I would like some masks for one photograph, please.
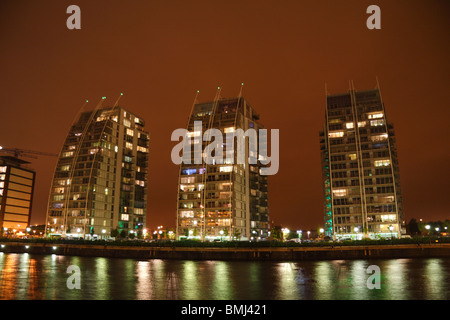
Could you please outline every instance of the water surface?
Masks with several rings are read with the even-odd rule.
[[[10,254],[0,252],[0,299],[84,299],[107,300],[116,299],[135,300],[139,299],[224,300],[249,300],[348,299],[353,300],[380,299],[399,300],[422,299],[450,299],[450,258],[366,260],[351,260],[282,262],[159,260],[118,259],[99,257],[76,257],[57,255]],[[371,274],[366,271],[371,264],[380,267],[380,289],[368,289],[367,282]],[[69,289],[66,282],[72,274],[66,272],[70,265],[78,266],[80,270],[80,289]]]

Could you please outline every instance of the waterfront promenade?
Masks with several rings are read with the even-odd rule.
[[[52,254],[72,256],[83,256],[117,258],[150,259],[206,260],[267,261],[292,261],[358,259],[425,258],[438,257],[450,257],[450,243],[385,244],[365,245],[338,245],[334,244],[317,246],[263,247],[213,247],[166,246],[109,245],[105,243],[100,245],[94,244],[42,243],[5,241],[0,242],[0,252],[9,253]]]

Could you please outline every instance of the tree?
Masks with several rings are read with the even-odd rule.
[[[114,237],[115,238],[119,236],[119,231],[117,227],[115,229],[111,230],[111,237]]]
[[[119,234],[120,238],[126,238],[127,236],[127,232],[125,230],[121,230]]]
[[[241,233],[240,229],[235,228],[233,234],[233,239],[240,240],[241,234]]]
[[[416,220],[417,219],[412,218],[409,222],[406,227],[407,228],[407,232],[411,235],[421,234],[420,233],[419,226]]]

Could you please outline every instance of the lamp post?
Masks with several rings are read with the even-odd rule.
[[[431,245],[431,241],[430,232],[429,231],[431,227],[429,226],[431,225],[426,225],[425,228],[427,231],[427,233],[429,237],[429,242]]]

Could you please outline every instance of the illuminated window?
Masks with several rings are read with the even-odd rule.
[[[180,211],[180,217],[183,218],[193,218],[194,216],[194,212],[192,211]]]
[[[124,161],[130,163],[132,162],[132,158],[128,156],[124,156]]]
[[[135,208],[134,210],[134,214],[139,215],[143,215],[144,213],[144,212],[143,208]]]
[[[333,196],[338,197],[342,197],[347,195],[347,190],[345,189],[337,189],[333,190]]]
[[[231,172],[233,168],[232,166],[222,166],[221,168],[220,166],[219,172]]]
[[[344,136],[344,132],[342,131],[336,131],[334,132],[330,132],[329,135],[330,138],[335,138],[342,137]]]
[[[5,174],[0,174],[0,180],[5,180]]]
[[[68,171],[70,167],[70,165],[65,165],[61,167],[61,171]]]
[[[380,126],[384,125],[384,120],[371,120],[370,123],[371,126]]]
[[[356,160],[357,159],[357,155],[355,154],[350,154],[349,156],[350,160]]]
[[[353,129],[354,127],[354,123],[353,122],[350,122],[346,123],[346,128],[349,129]]]
[[[181,183],[186,184],[195,183],[195,177],[182,177],[180,180]]]
[[[197,173],[197,169],[183,169],[182,172],[182,174],[189,175],[195,174]]]
[[[137,151],[144,152],[142,153],[147,153],[149,152],[148,148],[143,147],[139,146],[137,146]]]
[[[4,182],[0,182],[0,188],[4,188]]]
[[[358,122],[358,127],[365,127],[367,123],[366,121],[360,121],[362,122]]]
[[[145,182],[140,180],[135,180],[135,184],[140,186],[143,187],[145,186]]]
[[[188,132],[187,135],[189,137],[198,137],[202,134],[201,133],[200,131],[196,131],[192,132]]]
[[[123,122],[126,127],[131,127],[131,123],[128,119],[124,119]]]
[[[126,130],[126,134],[130,136],[134,136],[134,131],[130,129],[127,128]]]
[[[68,151],[70,152],[64,152],[62,155],[62,157],[69,157],[73,156],[73,151]]]
[[[56,193],[63,193],[64,192],[64,188],[55,188],[54,191]]]
[[[119,220],[128,221],[129,221],[129,214],[121,214],[121,219]]]
[[[115,146],[114,148],[115,152],[118,152],[118,146]]]
[[[368,119],[378,119],[383,118],[383,113],[376,113],[374,114],[370,114],[368,115]]]
[[[387,139],[388,138],[388,134],[381,134],[379,135],[371,136],[371,138],[370,138],[372,142],[383,141]]]
[[[224,133],[232,133],[236,130],[235,129],[234,127],[229,127],[224,129]]]
[[[109,188],[105,188],[105,195],[108,195],[109,190],[107,189]]]
[[[390,161],[389,159],[385,159],[383,160],[378,160],[374,161],[374,166],[377,167],[388,166],[390,165]]]
[[[70,145],[72,146],[68,146],[68,150],[73,150],[77,147],[74,145]]]

